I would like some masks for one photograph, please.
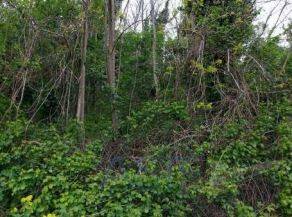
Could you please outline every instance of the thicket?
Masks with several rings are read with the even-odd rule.
[[[184,1],[177,12],[182,15],[176,27],[177,33],[167,38],[167,24],[171,19],[168,2],[152,18],[138,10],[136,22],[141,22],[141,30],[134,24],[129,24],[120,5],[121,1],[113,1],[116,5],[115,13],[117,25],[115,33],[116,85],[114,89],[106,79],[107,71],[107,38],[106,33],[108,11],[104,1],[13,0],[0,2],[0,205],[0,216],[43,216],[47,217],[60,216],[203,216],[269,217],[292,215],[292,186],[291,163],[292,132],[291,119],[292,108],[290,95],[292,66],[291,45],[291,25],[284,33],[288,44],[281,45],[279,36],[261,37],[266,27],[254,26],[253,21],[258,12],[253,1]],[[76,120],[76,108],[79,96],[80,70],[85,19],[88,20],[89,32],[86,60],[85,119],[81,122]],[[113,129],[113,111],[117,115],[118,127]],[[155,75],[159,82],[155,83]]]

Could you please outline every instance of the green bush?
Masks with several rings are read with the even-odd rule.
[[[184,122],[190,119],[190,118],[185,105],[182,103],[175,102],[171,103],[167,103],[158,101],[148,102],[143,105],[141,109],[137,111],[132,113],[130,117],[129,115],[125,124],[126,128],[130,135],[134,135],[141,138],[146,136],[150,138],[154,136],[155,138],[160,137],[161,139],[167,137],[172,131],[177,129],[177,124]],[[158,135],[154,135],[158,133]]]

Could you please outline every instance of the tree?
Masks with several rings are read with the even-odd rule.
[[[107,0],[107,6],[106,4],[107,12],[107,73],[108,81],[110,89],[110,100],[112,109],[111,114],[112,112],[112,127],[114,131],[117,131],[118,125],[118,120],[116,106],[116,99],[117,95],[116,86],[116,80],[115,59],[116,55],[115,44],[115,0]]]
[[[77,111],[76,116],[77,120],[81,125],[81,140],[80,142],[82,147],[84,148],[85,140],[84,118],[85,102],[85,93],[86,73],[86,65],[85,67],[87,50],[89,32],[88,27],[88,10],[90,2],[90,0],[84,0],[83,2],[82,0],[83,6],[83,23],[82,21],[83,27],[82,41],[81,50],[81,65],[79,83],[79,89],[77,107]]]
[[[86,66],[85,68],[86,58],[87,48],[89,31],[88,28],[88,9],[90,2],[90,0],[84,0],[83,3],[83,14],[84,12],[83,19],[83,33],[82,37],[81,56],[81,67],[80,72],[81,70],[79,81],[79,92],[78,97],[77,110],[76,117],[79,122],[82,123],[84,122],[84,118],[85,98],[85,84],[86,78],[85,80],[86,72]]]
[[[152,62],[153,72],[153,76],[155,91],[156,98],[160,97],[159,96],[159,82],[157,74],[157,59],[156,55],[157,45],[157,41],[156,24],[156,19],[155,8],[155,4],[154,0],[151,0],[150,5],[151,3],[151,16],[152,32],[153,36],[152,47]]]

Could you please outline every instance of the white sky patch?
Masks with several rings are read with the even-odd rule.
[[[278,35],[282,33],[284,28],[286,28],[290,21],[291,23],[292,21],[292,0],[259,0],[257,6],[260,10],[260,14],[258,16],[255,21],[256,24],[264,23],[267,22],[267,28],[263,36],[267,36],[272,29],[275,28],[272,35],[274,36]]]
[[[260,13],[253,23],[258,24],[265,23],[267,20],[267,27],[264,32],[263,36],[267,36],[274,27],[273,36],[281,34],[283,31],[283,27],[287,27],[288,23],[292,21],[292,0],[258,0],[256,5],[258,10],[260,8]],[[144,1],[143,7],[143,11],[144,19],[150,15],[150,0],[124,0],[122,8],[125,10],[126,18],[127,18],[123,25],[130,29],[134,30],[141,30],[142,22],[142,17],[137,18],[138,11],[141,10],[141,2]],[[176,26],[180,21],[180,17],[179,13],[176,13],[177,9],[181,4],[182,0],[169,0],[169,18],[171,19],[170,23],[166,27],[166,31],[167,35],[172,36],[176,34]],[[166,0],[154,0],[157,12],[163,10]],[[285,8],[283,9],[284,4],[286,4]],[[136,20],[135,24],[132,23]],[[125,9],[127,5],[127,9]]]
[[[126,16],[126,22],[123,24],[127,27],[131,26],[129,29],[141,30],[142,24],[142,20],[141,11],[143,8],[143,15],[144,19],[149,18],[150,14],[150,0],[124,0],[123,3],[122,8],[122,12],[124,12]],[[171,31],[175,26],[176,22],[178,22],[179,16],[179,14],[176,15],[176,20],[173,15],[177,9],[181,4],[181,0],[169,0],[169,18],[172,19],[168,25],[167,23],[166,31]],[[154,0],[155,4],[155,11],[157,14],[163,10],[165,6],[165,4],[167,0]],[[140,10],[140,17],[136,17],[139,12]],[[143,4],[143,6],[140,5]]]

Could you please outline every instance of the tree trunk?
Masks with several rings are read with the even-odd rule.
[[[86,58],[87,48],[89,31],[88,28],[88,9],[90,1],[91,0],[87,0],[83,1],[83,10],[84,14],[83,21],[83,33],[82,37],[81,56],[81,65],[79,83],[79,89],[77,107],[76,119],[80,124],[80,140],[81,148],[84,149],[85,139],[84,119],[85,101],[85,92],[86,66],[85,68]]]
[[[84,122],[84,118],[85,98],[85,80],[86,70],[85,66],[87,49],[89,31],[88,30],[88,14],[89,0],[83,2],[84,17],[83,18],[83,34],[82,38],[81,57],[81,69],[79,81],[79,89],[78,100],[76,117],[79,122],[82,123]]]
[[[157,73],[157,59],[156,55],[157,45],[157,41],[156,24],[155,9],[154,0],[151,0],[151,14],[152,30],[153,34],[152,51],[152,58],[153,76],[155,91],[155,95],[157,99],[159,96],[159,83]]]
[[[116,84],[115,63],[115,0],[107,0],[107,71],[108,81],[110,88],[111,94],[110,98],[112,109],[112,127],[115,132],[117,131],[118,126],[118,122],[116,106]]]

